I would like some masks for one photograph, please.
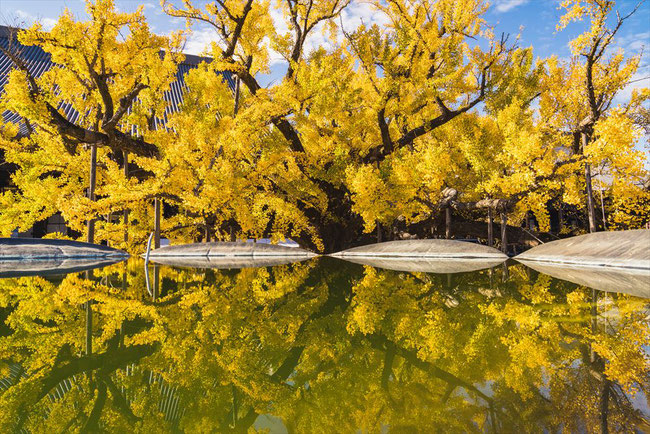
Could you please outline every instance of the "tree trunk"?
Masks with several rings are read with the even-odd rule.
[[[376,223],[376,227],[377,243],[383,242],[382,241],[382,227],[380,223],[378,222]]]
[[[558,233],[562,233],[560,232],[563,230],[564,224],[564,220],[563,207],[561,201],[558,208]]]
[[[90,201],[95,201],[96,174],[97,162],[97,149],[96,145],[92,145],[91,148],[90,174],[89,178],[89,182],[88,197]],[[87,243],[94,243],[95,221],[94,216],[90,216],[87,222]]]
[[[507,254],[508,250],[507,245],[507,216],[505,213],[501,213],[501,237],[502,249],[503,253]]]
[[[493,222],[493,212],[491,208],[488,208],[488,246],[492,247],[494,244]]]
[[[596,224],[595,209],[593,195],[592,180],[590,164],[586,162],[585,167],[585,176],[587,207],[588,216],[589,224],[589,231],[592,233],[597,231]],[[582,148],[582,152],[584,153],[588,144],[588,136],[586,132],[581,133]]]
[[[239,77],[235,77],[235,82],[234,111],[234,115],[237,115],[239,110],[240,90],[240,83],[241,81]]]
[[[445,211],[445,235],[446,239],[450,239],[451,237],[451,208],[446,206]]]
[[[160,206],[161,199],[155,197],[154,204],[154,248],[156,249],[160,248],[160,232],[161,204]]]

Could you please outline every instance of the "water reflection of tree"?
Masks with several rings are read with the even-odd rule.
[[[633,389],[648,391],[647,359],[641,346],[649,344],[645,302],[625,296],[600,296],[593,321],[591,290],[548,278],[520,266],[474,273],[448,276],[382,270],[323,260],[265,269],[214,271],[160,268],[155,302],[148,296],[140,264],[117,265],[95,273],[93,280],[69,275],[60,284],[33,277],[0,281],[0,308],[7,312],[8,335],[0,338],[0,359],[22,366],[26,374],[0,396],[2,427],[16,429],[21,422],[29,430],[126,430],[135,425],[141,430],[179,429],[185,431],[247,431],[261,413],[277,414],[291,432],[375,431],[386,425],[394,432],[541,430],[616,430],[643,423],[643,417],[628,401]],[[85,354],[86,311],[80,306],[93,299],[93,354]],[[74,378],[75,385],[57,401],[45,397],[62,381]]]

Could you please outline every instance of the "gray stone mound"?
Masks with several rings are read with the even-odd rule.
[[[352,248],[330,255],[346,259],[353,257],[384,258],[454,258],[458,259],[463,258],[487,258],[503,260],[507,259],[506,255],[494,248],[474,243],[454,240],[438,239],[427,239],[425,240],[402,240],[385,242]]]
[[[199,243],[167,246],[151,251],[149,256],[151,259],[163,257],[244,257],[250,258],[259,257],[300,257],[309,258],[317,255],[304,249],[261,243],[233,242],[211,242],[209,243]]]
[[[519,255],[515,259],[528,262],[532,261],[549,263],[574,265],[594,267],[606,267],[650,269],[650,230],[643,229],[624,231],[598,232],[555,241],[537,246]]]
[[[62,275],[100,268],[123,261],[127,258],[121,258],[117,257],[110,259],[89,259],[77,258],[69,259],[65,258],[51,259],[29,260],[18,261],[14,260],[4,261],[0,260],[0,278],[11,278],[29,276],[39,276]]]
[[[526,265],[541,273],[560,279],[599,290],[608,292],[623,293],[639,297],[650,298],[650,270],[626,268],[584,267],[572,266],[540,262],[532,261],[521,261]]]
[[[96,258],[119,257],[129,257],[128,253],[110,247],[69,240],[47,239],[19,238],[0,238],[0,260],[4,261],[13,260],[28,260],[62,258]]]
[[[307,256],[246,257],[206,256],[162,256],[150,257],[150,261],[154,263],[173,267],[192,268],[227,269],[256,268],[276,266],[300,262],[311,259]]]
[[[345,260],[351,262],[389,270],[409,272],[419,272],[440,274],[472,272],[501,265],[507,258],[501,258],[497,259],[491,258],[448,259],[444,258],[426,258],[422,259],[414,258],[390,258],[386,257],[378,258],[354,256],[345,256]]]

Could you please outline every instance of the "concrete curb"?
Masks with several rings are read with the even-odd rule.
[[[216,256],[164,256],[150,257],[150,262],[166,266],[186,268],[227,269],[257,268],[283,265],[305,261],[311,257],[305,256],[247,257],[240,256],[236,257]]]
[[[41,260],[67,258],[69,259],[76,258],[80,259],[87,258],[125,258],[130,255],[126,252],[106,246],[68,240],[49,239],[13,238],[0,238],[0,261],[10,261]]]
[[[166,257],[199,257],[248,258],[300,257],[305,258],[309,258],[319,256],[304,249],[261,243],[231,242],[212,242],[208,243],[198,243],[167,246],[151,251],[149,255],[150,259]]]
[[[10,278],[30,276],[40,276],[63,275],[101,268],[124,261],[127,258],[114,257],[116,258],[93,259],[95,258],[59,258],[53,259],[23,260],[19,262],[14,260],[8,261],[0,261],[0,278]]]
[[[442,239],[426,239],[424,240],[402,240],[385,242],[352,248],[330,255],[331,256],[345,259],[354,257],[377,258],[415,258],[422,259],[426,258],[439,259],[471,259],[480,258],[485,259],[506,260],[507,256],[495,248],[468,242]]]
[[[536,262],[542,264],[558,264],[567,266],[619,268],[650,270],[650,230],[642,229],[625,231],[598,232],[555,241],[537,246],[515,257],[517,261]]]

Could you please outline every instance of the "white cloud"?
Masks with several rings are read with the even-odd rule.
[[[495,0],[494,6],[498,12],[504,13],[509,11],[521,5],[525,4],[529,0]]]
[[[199,55],[206,54],[206,51],[210,48],[210,44],[213,42],[221,43],[221,41],[214,29],[205,27],[203,28],[194,28],[191,34],[187,37],[183,52],[189,54]]]
[[[356,29],[359,25],[364,24],[369,27],[374,24],[384,27],[389,23],[389,18],[383,13],[377,10],[372,4],[365,2],[353,2],[341,12],[341,16],[336,18],[336,22],[340,27],[341,23],[345,32],[350,32]],[[310,32],[304,46],[304,53],[307,54],[319,48],[334,49],[334,44],[328,34],[324,32],[325,22],[321,22]],[[281,9],[273,7],[269,10],[278,34],[285,34],[291,31],[290,27]],[[270,51],[270,65],[272,66],[287,62],[278,52]],[[343,36],[342,29],[339,28],[335,43],[340,45],[343,41]]]
[[[628,85],[619,92],[616,96],[614,100],[614,104],[623,104],[631,100],[632,94],[634,90],[640,90],[646,88],[650,88],[650,73],[647,68],[643,68],[636,72],[631,78]]]
[[[360,2],[354,2],[344,9],[340,17],[336,18],[337,24],[342,25],[346,32],[351,32],[362,24],[369,26],[376,24],[380,27],[384,27],[389,24],[389,18],[383,13],[375,9],[370,3]],[[195,27],[192,32],[187,38],[183,52],[190,54],[204,54],[211,42],[222,43],[215,30],[209,27]],[[304,53],[307,54],[321,47],[328,49],[334,49],[334,44],[328,34],[324,31],[325,23],[321,21],[310,33],[304,45]],[[293,32],[281,9],[272,6],[269,11],[278,35]],[[285,58],[273,50],[269,49],[269,63],[271,67],[287,63]],[[336,44],[343,44],[343,34],[340,28],[336,37]]]
[[[341,16],[344,28],[348,31],[357,27],[362,24],[369,26],[376,24],[381,27],[388,25],[390,21],[388,16],[375,8],[372,4],[365,2],[353,2],[345,9],[344,9]]]
[[[36,22],[40,22],[45,30],[48,31],[52,29],[57,22],[57,20],[52,18],[46,17],[38,17],[36,16],[21,10],[16,10],[14,13],[18,20],[22,21],[26,26],[31,26]]]

